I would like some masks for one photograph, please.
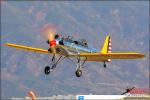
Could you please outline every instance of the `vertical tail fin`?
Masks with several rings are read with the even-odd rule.
[[[104,43],[103,46],[102,50],[100,52],[103,54],[111,53],[112,49],[111,37],[108,35],[107,35]],[[110,59],[106,60],[109,62],[112,60]]]

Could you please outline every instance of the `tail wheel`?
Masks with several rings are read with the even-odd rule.
[[[103,65],[105,69],[106,67],[106,63],[104,61]]]
[[[50,67],[48,66],[46,66],[44,71],[46,75],[50,74]]]
[[[104,68],[106,68],[106,64],[104,64]]]
[[[82,70],[78,69],[77,69],[75,73],[77,77],[81,77],[82,73]]]

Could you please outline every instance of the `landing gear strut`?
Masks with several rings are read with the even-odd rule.
[[[82,75],[82,70],[80,69],[82,69],[85,62],[87,58],[84,60],[82,64],[81,63],[80,58],[78,58],[77,61],[77,68],[75,72],[75,73],[77,77],[81,77]]]
[[[55,62],[55,55],[53,56],[51,62],[52,60],[52,67],[46,66],[44,70],[45,74],[46,75],[51,74],[49,73],[53,70],[52,69],[56,68],[56,66],[59,62],[61,60],[62,56],[60,56],[58,60]]]

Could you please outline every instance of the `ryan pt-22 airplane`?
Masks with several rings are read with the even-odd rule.
[[[51,67],[47,66],[45,67],[44,71],[46,75],[51,74],[49,73],[53,70],[52,69],[56,68],[57,64],[65,58],[73,58],[77,60],[77,65],[75,73],[77,77],[81,77],[82,73],[82,70],[84,67],[85,62],[88,61],[103,62],[103,65],[105,69],[106,67],[106,62],[110,62],[112,58],[113,59],[134,59],[141,58],[145,57],[145,55],[140,53],[134,52],[111,52],[112,50],[112,45],[110,36],[108,35],[105,40],[102,48],[100,51],[88,46],[88,44],[86,40],[84,39],[77,41],[70,37],[62,37],[57,34],[51,33],[50,32],[49,38],[47,42],[49,44],[49,48],[48,50],[46,49],[36,48],[28,46],[14,44],[10,43],[6,43],[6,46],[13,47],[19,49],[30,51],[38,53],[49,54],[52,56],[52,60],[51,58],[52,63]],[[56,56],[57,54],[57,58]]]

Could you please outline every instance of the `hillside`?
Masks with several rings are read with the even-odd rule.
[[[44,1],[43,2],[37,1],[36,2],[30,1],[24,1],[20,2],[14,1],[3,1],[1,4],[1,90],[1,97],[6,98],[14,96],[20,97],[24,97],[29,89],[33,89],[38,96],[46,96],[56,94],[87,94],[91,93],[96,94],[121,94],[127,86],[132,86],[148,88],[149,86],[149,62],[149,47],[148,49],[149,41],[148,28],[149,16],[149,6],[147,1],[139,2],[132,2],[123,1],[119,2],[89,1],[85,2],[79,1],[76,2],[72,1],[71,2],[67,1],[60,2]],[[48,49],[48,45],[46,43],[46,39],[42,35],[41,31],[42,27],[47,24],[51,24],[57,26],[57,32],[63,35],[63,36],[72,35],[77,39],[86,38],[89,44],[99,50],[101,49],[104,40],[106,35],[110,34],[112,41],[112,47],[113,51],[135,51],[140,52],[146,54],[146,58],[132,61],[115,60],[108,64],[105,70],[102,63],[86,63],[86,67],[83,71],[83,76],[80,78],[76,78],[75,73],[76,65],[69,60],[65,60],[61,63],[58,66],[49,76],[45,76],[43,72],[45,66],[49,65],[50,59],[49,55],[36,54],[22,51],[6,47],[4,45],[5,42],[9,42],[44,48]]]

